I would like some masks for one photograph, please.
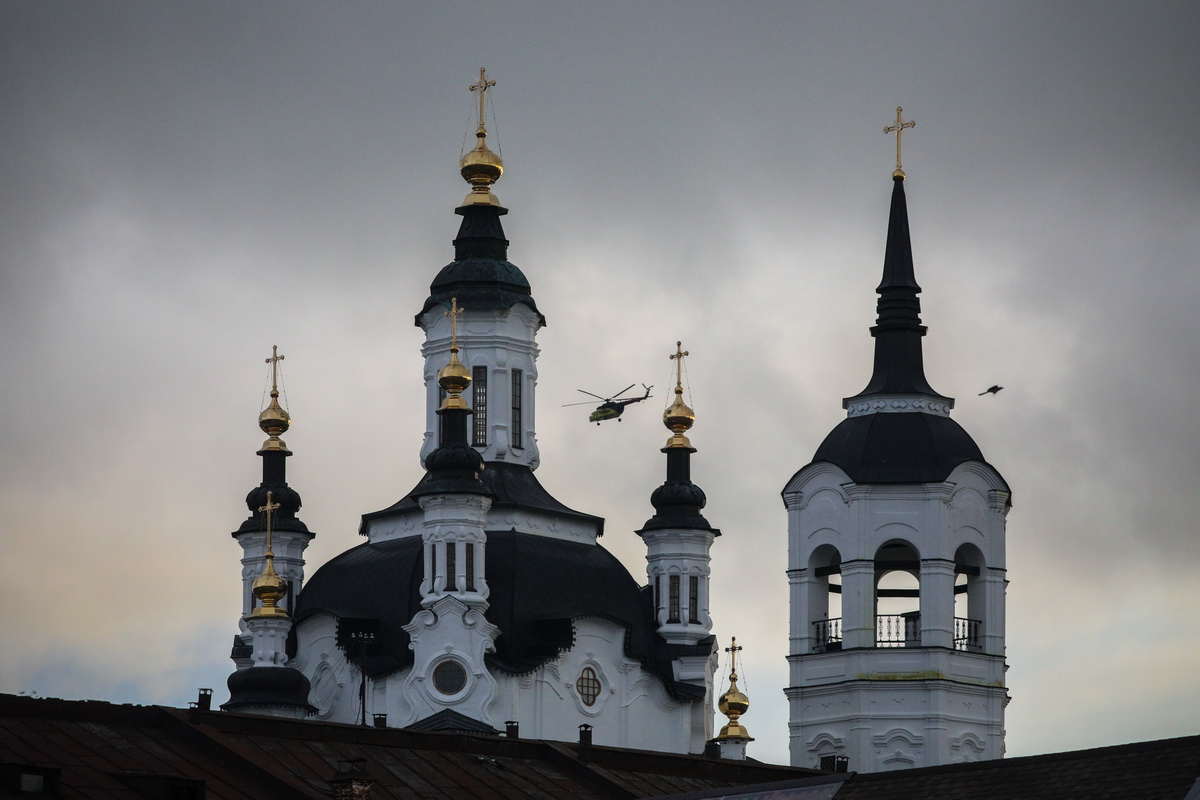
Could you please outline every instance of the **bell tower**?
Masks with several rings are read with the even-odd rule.
[[[878,287],[877,322],[871,331],[875,346],[873,374],[865,390],[842,401],[848,415],[825,439],[810,462],[793,476],[782,493],[789,520],[790,647],[790,752],[793,766],[818,767],[822,758],[847,757],[850,770],[868,772],[998,758],[1004,753],[1005,661],[1005,519],[1010,506],[1010,489],[965,430],[949,417],[955,401],[931,389],[923,369],[919,287],[914,274],[899,138],[913,123],[903,121],[899,107],[895,124],[883,130],[897,135],[897,157],[882,281]]]

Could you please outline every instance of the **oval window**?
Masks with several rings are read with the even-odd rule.
[[[593,706],[599,696],[602,687],[599,679],[594,669],[590,667],[585,667],[582,671],[576,683],[577,690],[581,698],[586,706]]]
[[[433,683],[436,690],[444,695],[454,695],[462,691],[466,684],[467,675],[463,666],[455,660],[446,660],[437,665],[433,671]]]

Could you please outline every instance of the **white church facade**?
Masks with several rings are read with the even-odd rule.
[[[300,499],[284,480],[286,413],[276,405],[264,412],[264,481],[246,500],[252,515],[235,535],[243,549],[244,597],[227,709],[422,730],[513,731],[530,738],[576,741],[585,725],[596,743],[677,753],[700,753],[713,735],[715,644],[709,607],[709,550],[719,532],[699,513],[707,501],[688,471],[690,411],[679,399],[668,422],[667,481],[650,497],[656,512],[639,533],[647,545],[647,576],[640,582],[599,543],[604,519],[564,507],[533,474],[540,462],[536,439],[537,331],[546,324],[521,270],[509,262],[501,218],[506,212],[491,189],[504,167],[487,146],[481,99],[477,146],[462,158],[461,174],[473,188],[456,212],[461,218],[453,261],[437,274],[415,321],[425,332],[426,429],[420,455],[427,473],[413,490],[390,507],[364,515],[360,531],[366,542],[334,558],[304,581],[303,550],[312,536],[296,517]],[[256,588],[270,560],[278,570],[281,616],[264,617]],[[268,490],[284,500],[268,521],[264,509]],[[272,527],[276,551],[267,558],[266,528]]]

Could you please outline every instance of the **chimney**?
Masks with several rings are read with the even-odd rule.
[[[587,746],[592,744],[592,732],[593,726],[586,724],[581,724],[579,727],[579,744],[582,745]]]
[[[506,731],[506,738],[513,739],[519,739],[519,723],[513,720],[505,721]]]
[[[212,690],[211,688],[200,688],[198,691],[198,698],[196,702],[196,708],[203,711],[207,711],[211,710]]]
[[[387,728],[387,713],[375,713],[373,716],[374,727],[379,728]]]

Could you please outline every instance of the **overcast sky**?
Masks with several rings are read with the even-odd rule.
[[[674,341],[684,341],[695,424],[693,478],[708,494],[707,518],[725,533],[712,548],[717,637],[742,643],[753,757],[786,762],[786,520],[779,491],[844,414],[840,401],[866,385],[895,152],[882,130],[905,107],[904,163],[917,277],[922,286],[928,378],[1015,492],[1008,522],[1008,754],[1017,756],[1198,732],[1200,513],[1200,226],[1200,8],[1187,2],[714,3],[32,2],[0,2],[0,691],[177,705],[211,685],[222,703],[239,608],[240,550],[229,534],[245,517],[244,494],[260,480],[257,421],[271,344],[280,345],[291,414],[289,481],[303,495],[310,570],[358,542],[357,517],[395,502],[418,480],[422,425],[421,332],[412,322],[438,269],[450,260],[464,185],[455,168],[475,112],[467,87],[487,66],[506,173],[498,185],[512,259],[526,274],[549,325],[541,332],[537,421],[544,485],[568,506],[608,518],[603,544],[644,577],[644,549],[634,531],[652,514],[648,496],[664,477],[662,406],[668,399]],[[630,408],[621,424],[589,425],[576,388],[606,395],[636,381],[656,385],[654,401]]]

